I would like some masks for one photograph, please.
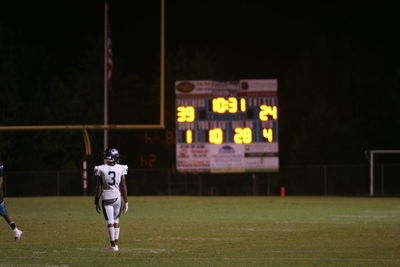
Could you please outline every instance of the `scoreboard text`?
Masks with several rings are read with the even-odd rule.
[[[176,91],[176,158],[177,170],[183,172],[243,172],[278,171],[279,166],[278,153],[278,119],[277,80],[241,80],[224,82],[218,81],[179,81],[175,82]]]

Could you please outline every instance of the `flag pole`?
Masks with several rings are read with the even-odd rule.
[[[105,1],[104,22],[104,125],[107,126],[108,124],[108,71],[108,66],[107,62],[108,58],[107,54],[108,44],[108,26],[109,28],[108,21],[108,7],[107,0]],[[104,129],[104,145],[103,147],[105,151],[108,147],[108,129]]]

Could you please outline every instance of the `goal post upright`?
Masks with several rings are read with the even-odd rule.
[[[374,155],[377,154],[400,154],[400,150],[365,150],[366,154],[369,153],[369,157],[370,171],[370,196],[374,196]]]

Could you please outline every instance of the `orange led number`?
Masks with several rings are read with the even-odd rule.
[[[218,97],[220,98],[214,98],[212,101],[212,111],[218,113],[227,113],[225,112],[231,113],[235,113],[239,111],[241,112],[245,112],[246,110],[246,100],[243,98],[241,98],[239,103],[238,104],[238,99],[234,97],[230,97],[226,99],[222,97]]]
[[[186,130],[185,135],[186,139],[186,143],[191,144],[193,140],[193,135],[192,130],[188,129],[190,130]]]
[[[180,122],[193,122],[195,119],[195,110],[193,106],[186,106],[188,107],[183,106],[179,106],[178,108],[177,106],[177,121]]]
[[[270,118],[267,117],[270,116],[275,120],[277,119],[277,107],[275,106],[261,105],[260,108],[259,117],[261,121],[266,121]]]
[[[223,141],[223,132],[221,128],[214,128],[209,130],[209,142],[215,144],[221,144]]]
[[[268,142],[272,142],[273,140],[273,133],[272,129],[263,129],[263,136]]]
[[[241,143],[248,144],[252,143],[252,130],[249,128],[235,128],[234,142],[237,144],[243,144]]]
[[[241,98],[240,101],[240,111],[245,112],[246,110],[246,100],[245,98]]]

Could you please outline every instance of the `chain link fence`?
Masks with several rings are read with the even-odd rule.
[[[249,195],[279,195],[283,186],[287,195],[320,195],[363,196],[369,195],[370,180],[369,175],[369,165],[319,165],[283,166],[278,173],[226,173],[222,174],[200,173],[178,173],[170,169],[130,169],[127,178],[127,183],[129,195],[202,195],[206,196]],[[89,177],[87,190],[83,188],[82,170],[65,171],[30,171],[16,172],[10,171],[5,173],[4,187],[6,196],[14,197],[31,196],[70,196],[93,195],[94,189],[94,182],[93,177]],[[375,184],[375,196],[400,196],[400,164],[376,165]]]

